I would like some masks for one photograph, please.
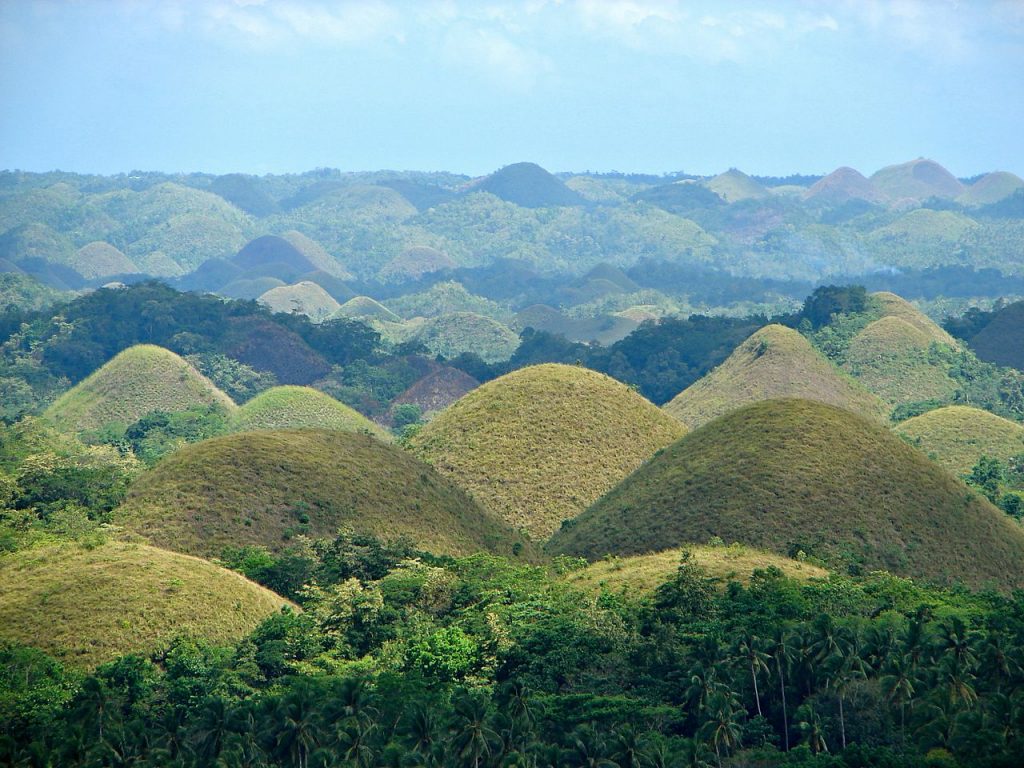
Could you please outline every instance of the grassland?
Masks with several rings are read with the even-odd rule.
[[[889,410],[885,404],[819,354],[799,332],[780,325],[769,325],[756,332],[740,345],[725,362],[689,387],[664,406],[665,410],[692,428],[698,427],[734,409],[753,402],[784,397],[799,397],[832,404],[876,420],[884,420]]]
[[[431,354],[452,358],[464,352],[475,352],[486,362],[497,362],[507,360],[515,351],[519,344],[519,338],[510,328],[488,317],[470,312],[455,312],[428,319],[413,336],[427,347]]]
[[[721,198],[730,203],[750,199],[759,199],[767,197],[769,194],[767,190],[746,174],[736,169],[731,169],[727,171],[701,183],[705,187],[718,194]]]
[[[550,364],[523,368],[477,388],[437,416],[411,440],[414,452],[472,493],[474,497],[512,526],[524,529],[533,539],[546,539],[566,519],[571,519],[660,449],[683,434],[686,427],[623,384],[586,368]]]
[[[387,432],[355,410],[324,393],[308,387],[294,386],[278,386],[265,391],[240,406],[233,416],[231,426],[234,431],[274,430],[296,428],[317,428],[370,434],[386,441],[391,440]]]
[[[1010,458],[1024,453],[1024,426],[980,409],[964,406],[949,406],[930,411],[902,422],[896,426],[897,432],[906,436],[925,453],[956,475],[968,474],[983,454],[1004,461]]]
[[[991,583],[1005,589],[1024,585],[1024,528],[884,427],[841,409],[812,401],[789,399],[756,403],[733,412],[693,432],[664,450],[551,538],[550,552],[582,555],[595,560],[607,554],[639,554],[690,543],[706,543],[713,537],[787,555],[803,551],[838,566],[860,570],[884,569],[910,577],[963,582],[975,586]]]
[[[910,199],[924,200],[933,197],[954,198],[963,193],[964,187],[950,172],[934,161],[925,159],[918,159],[910,162],[885,167],[874,173],[870,178],[873,185],[893,200]]]
[[[261,621],[289,604],[285,599],[237,574],[200,559],[139,544],[112,541],[91,548],[71,543],[21,551],[0,556],[0,639],[40,647],[71,666],[89,668],[127,653],[151,653],[177,636],[190,636],[218,643],[235,642],[254,629]]]
[[[262,545],[278,551],[297,535],[333,536],[341,526],[389,540],[407,536],[431,553],[463,555],[485,550],[509,554],[519,538],[448,480],[406,452],[365,435],[325,430],[283,430],[235,434],[190,445],[169,457],[138,479],[114,517],[160,546],[193,554],[218,555],[225,546]]]
[[[390,322],[400,323],[402,318],[372,298],[364,296],[357,296],[342,304],[335,314],[339,317],[356,318],[373,318]]]
[[[316,283],[308,281],[302,281],[295,284],[275,287],[262,294],[258,300],[273,312],[296,313],[304,314],[314,322],[320,322],[334,315],[341,306],[329,293]]]
[[[140,271],[137,265],[116,247],[105,242],[95,241],[82,247],[68,260],[68,264],[84,277],[89,279],[121,274],[136,273]]]
[[[992,172],[985,175],[971,185],[957,198],[957,202],[966,206],[980,206],[997,202],[1009,196],[1018,190],[1024,187],[1024,180],[1012,173],[1006,172]]]
[[[881,307],[881,317],[895,317],[903,320],[923,333],[931,340],[957,349],[960,345],[952,336],[922,312],[905,299],[891,292],[881,291],[869,295]]]
[[[123,351],[84,380],[63,395],[46,410],[44,415],[61,429],[71,432],[95,429],[112,422],[128,424],[155,410],[171,412],[184,410],[197,405],[220,405],[232,412],[236,407],[231,399],[191,365],[173,352],[153,345],[138,345]]]
[[[566,573],[566,581],[592,592],[608,591],[639,596],[653,592],[656,587],[672,578],[678,568],[684,548],[673,548],[661,552],[623,557],[611,557],[595,561],[582,570]],[[726,546],[692,545],[685,548],[692,555],[692,563],[705,571],[708,576],[720,580],[723,586],[730,581],[748,583],[754,571],[776,567],[787,576],[800,580],[828,577],[829,572],[825,569],[809,563],[737,544]]]

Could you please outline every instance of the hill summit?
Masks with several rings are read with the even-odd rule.
[[[920,448],[949,470],[959,475],[969,473],[983,455],[1005,461],[1014,456],[1024,454],[1024,426],[977,408],[956,405],[935,409],[902,422],[895,427],[898,432],[908,437]]]
[[[350,407],[326,394],[310,387],[292,386],[276,386],[259,394],[239,407],[232,420],[234,429],[241,431],[274,430],[300,428],[314,428],[371,434],[387,441],[391,439],[383,429]]]
[[[947,170],[935,161],[922,158],[909,162],[885,167],[873,174],[870,179],[874,187],[893,200],[907,199],[924,200],[933,197],[953,199],[964,192],[964,186]]]
[[[552,207],[584,205],[585,199],[539,165],[528,162],[520,162],[505,167],[488,176],[472,187],[470,191],[479,191],[488,192],[506,201],[528,208]]]

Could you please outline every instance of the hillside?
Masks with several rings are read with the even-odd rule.
[[[991,581],[1006,590],[1024,584],[1024,529],[889,430],[841,409],[812,401],[790,399],[756,403],[731,413],[691,433],[657,455],[552,538],[548,550],[596,559],[607,553],[622,555],[645,553],[691,542],[704,543],[714,536],[785,555],[802,550],[836,565],[863,570],[883,569],[916,578],[962,581],[976,587]]]
[[[701,182],[703,186],[712,191],[728,203],[751,199],[760,199],[768,197],[768,191],[745,173],[733,168],[708,180]]]
[[[891,292],[882,291],[873,293],[869,296],[881,305],[882,317],[898,317],[916,328],[929,337],[930,340],[956,348],[960,345],[954,338],[922,312],[905,299]]]
[[[837,369],[816,351],[799,332],[780,325],[769,325],[756,332],[740,345],[726,361],[682,392],[664,406],[666,411],[692,428],[700,426],[730,411],[752,402],[785,397],[799,397],[831,404],[876,420],[883,420],[889,411],[880,400]]]
[[[963,185],[948,171],[936,162],[925,159],[918,159],[910,162],[884,167],[871,176],[870,180],[875,187],[894,201],[904,199],[924,200],[934,197],[954,199],[964,191]]]
[[[320,322],[334,315],[341,306],[329,293],[316,283],[308,281],[302,281],[297,284],[274,287],[260,295],[258,301],[269,308],[272,312],[297,313],[306,315],[314,322]]]
[[[353,275],[347,270],[317,242],[297,230],[290,230],[281,234],[281,238],[285,240],[310,262],[315,266],[316,270],[321,271],[341,280],[353,280]]]
[[[149,654],[179,636],[188,636],[220,644],[238,641],[289,602],[238,574],[201,559],[142,545],[111,541],[92,548],[69,543],[21,551],[0,557],[0,640],[36,645],[70,666],[90,668],[129,653]]]
[[[1004,462],[1014,456],[1024,454],[1024,426],[977,408],[962,406],[948,406],[930,411],[902,422],[895,427],[897,432],[906,436],[919,448],[954,474],[959,475],[968,474],[983,455],[999,459]]]
[[[336,313],[337,317],[354,318],[374,318],[390,322],[401,322],[401,318],[393,312],[372,298],[364,296],[356,296],[340,306]]]
[[[437,416],[411,439],[414,452],[465,488],[510,525],[524,529],[533,539],[545,539],[566,519],[572,518],[660,449],[685,433],[685,427],[623,384],[601,374],[580,367],[549,364],[520,369],[477,388]]]
[[[465,555],[485,550],[509,554],[518,537],[489,515],[460,489],[406,452],[367,435],[327,430],[283,430],[239,433],[186,446],[137,479],[122,507],[115,511],[115,520],[148,537],[155,544],[190,553],[218,556],[225,546],[262,545],[278,551],[297,535],[333,536],[341,526],[389,540],[408,536],[421,547],[440,554]]]
[[[286,282],[293,280],[303,274],[315,271],[320,267],[303,254],[296,246],[282,237],[271,235],[264,235],[249,242],[231,259],[232,263],[246,271],[250,277],[275,277]]]
[[[453,312],[428,319],[414,335],[414,339],[424,344],[432,355],[439,355],[451,359],[466,351],[476,353],[486,362],[497,362],[507,360],[515,351],[519,344],[519,337],[508,327],[489,317],[471,312]]]
[[[526,208],[533,208],[582,205],[586,201],[580,195],[569,188],[564,183],[544,169],[534,163],[522,162],[507,166],[486,177],[471,188],[471,191],[489,192],[501,199]]]
[[[90,279],[115,275],[137,273],[141,271],[136,264],[117,248],[105,242],[96,241],[79,248],[68,260],[68,264],[84,277]]]
[[[404,280],[415,280],[427,274],[444,270],[453,269],[456,265],[447,255],[437,249],[426,246],[415,246],[407,249],[387,262],[379,271],[378,278],[385,282],[400,282]]]
[[[416,381],[392,402],[392,406],[407,404],[419,406],[423,418],[428,419],[479,386],[479,382],[471,376],[458,369],[447,366],[443,366]]]
[[[1024,180],[1012,173],[1006,172],[994,172],[986,174],[972,184],[956,199],[962,205],[974,207],[995,203],[1008,197],[1018,190],[1024,188]]]
[[[983,360],[1003,366],[1012,367],[1024,372],[1024,301],[1019,301],[1008,305],[997,311],[986,325],[969,340],[970,348]]]
[[[298,428],[313,428],[366,433],[390,441],[388,434],[377,425],[353,409],[322,392],[308,387],[294,386],[278,386],[262,392],[238,408],[231,420],[232,429],[236,431],[276,430]]]
[[[59,398],[43,414],[61,429],[74,432],[98,428],[108,423],[130,424],[152,411],[180,411],[196,405],[219,405],[230,411],[236,407],[232,400],[185,360],[169,350],[151,345],[138,345],[123,351]]]
[[[862,200],[872,203],[884,203],[884,195],[877,190],[872,182],[855,169],[847,167],[841,167],[821,179],[807,189],[803,196],[805,200],[832,205],[839,205],[852,200]]]

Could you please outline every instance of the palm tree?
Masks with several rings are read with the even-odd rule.
[[[298,768],[308,768],[309,756],[319,742],[320,731],[319,714],[316,706],[317,698],[309,684],[295,687],[278,702],[272,713],[272,721],[276,731],[276,751]]]
[[[799,722],[798,727],[804,735],[812,752],[816,754],[828,751],[824,728],[819,715],[813,707],[808,705],[799,709],[805,709],[804,717]]]
[[[905,712],[908,704],[912,704],[915,692],[916,679],[909,656],[895,655],[889,662],[886,668],[886,672],[881,678],[880,683],[883,694],[892,705],[898,706],[900,711],[901,741],[905,744],[906,737],[905,720]]]
[[[784,734],[784,744],[786,752],[790,750],[786,689],[784,669],[792,662],[795,652],[792,633],[785,627],[780,627],[775,634],[770,649],[771,654],[775,661],[779,680],[783,716]]]
[[[488,723],[488,702],[483,696],[465,693],[454,701],[455,733],[453,744],[458,756],[474,768],[479,768],[483,759],[491,755],[492,747],[500,738]]]
[[[698,731],[698,736],[710,743],[714,749],[719,768],[721,768],[722,748],[727,754],[741,744],[741,710],[736,699],[730,694],[717,693],[709,703],[707,709],[708,718]]]
[[[213,763],[219,756],[223,748],[226,737],[230,733],[229,720],[229,711],[221,697],[215,697],[209,699],[204,703],[194,730],[189,739],[193,743],[196,756],[205,764]]]
[[[633,725],[626,725],[615,730],[612,735],[613,761],[621,768],[640,768],[648,762],[651,740],[649,734],[640,734]]]
[[[608,757],[606,741],[598,730],[592,724],[578,726],[570,735],[569,740],[570,746],[562,752],[560,765],[569,768],[618,768],[616,764]]]
[[[742,660],[744,664],[749,665],[755,697],[757,712],[759,716],[763,716],[757,680],[758,672],[768,673],[767,663],[768,657],[760,648],[761,642],[759,638],[748,632],[744,632],[738,637],[733,649],[735,658]]]
[[[435,709],[420,703],[413,709],[408,718],[405,730],[405,734],[412,753],[423,755],[429,765],[432,761],[433,751],[438,742],[439,724]]]

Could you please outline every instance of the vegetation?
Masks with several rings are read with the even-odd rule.
[[[296,313],[305,315],[315,322],[325,320],[334,315],[341,306],[331,295],[316,283],[308,281],[302,281],[293,285],[278,286],[267,291],[259,297],[259,302],[265,305],[273,312]]]
[[[272,430],[303,428],[313,428],[365,433],[384,439],[388,439],[387,433],[374,423],[351,408],[323,393],[307,387],[281,386],[264,391],[240,407],[232,417],[232,428],[237,431]]]
[[[618,381],[586,369],[562,365],[538,365],[519,370],[477,388],[437,416],[409,440],[414,453],[451,478],[502,519],[538,540],[546,539],[565,520],[575,516],[660,449],[684,433],[684,426]]]
[[[801,551],[853,572],[882,569],[916,578],[1013,588],[1023,583],[1019,564],[1024,556],[1024,531],[988,502],[886,429],[844,410],[812,401],[789,399],[748,405],[700,428],[664,450],[551,538],[550,551],[599,558],[606,554],[637,554],[690,543],[704,543],[712,536],[791,556]]]
[[[415,333],[413,338],[422,344],[433,354],[452,359],[463,353],[472,352],[486,362],[491,363],[508,360],[519,345],[519,338],[506,326],[488,317],[468,312],[455,312],[428,319]]]
[[[1021,352],[1021,341],[1024,337],[1024,302],[1014,302],[979,318],[984,324],[973,333],[967,340],[970,347],[981,359],[998,365],[1011,367],[1024,372],[1024,352]]]
[[[1005,461],[1024,453],[1024,426],[979,409],[965,406],[949,406],[933,410],[899,423],[896,428],[899,433],[956,475],[967,475],[983,455]]]

